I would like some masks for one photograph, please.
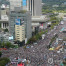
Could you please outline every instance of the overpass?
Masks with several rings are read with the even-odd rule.
[[[46,15],[41,15],[43,16],[32,16],[32,26],[33,28],[39,26],[39,28],[43,29],[47,28],[47,23],[49,19],[49,17],[48,19]]]
[[[48,19],[46,15],[43,16],[32,16],[32,22],[45,22],[49,20],[49,17]]]

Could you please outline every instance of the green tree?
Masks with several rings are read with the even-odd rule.
[[[7,48],[10,48],[11,47],[11,43],[10,42],[6,42],[6,44],[5,44]]]
[[[0,49],[1,47],[1,40],[0,42]]]
[[[1,27],[1,22],[0,24],[0,29]]]
[[[0,62],[0,66],[5,66],[6,65],[5,60],[1,60]]]
[[[1,46],[4,48],[5,48],[5,42],[2,42]]]
[[[9,61],[10,63],[10,59],[6,57],[2,57],[4,58],[0,58],[0,66],[5,66]]]
[[[5,32],[9,32],[8,31],[7,27],[6,29],[4,29]]]
[[[0,52],[0,58],[2,56],[2,52]]]

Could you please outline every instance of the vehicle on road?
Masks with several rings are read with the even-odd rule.
[[[60,45],[56,47],[55,50],[58,50],[63,47]]]

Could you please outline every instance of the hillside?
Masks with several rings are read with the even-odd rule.
[[[44,3],[53,5],[56,4],[60,5],[61,4],[65,2],[66,2],[66,0],[42,0],[43,2]]]
[[[45,3],[43,6],[42,12],[43,14],[48,13],[59,12],[66,13],[66,0],[43,0],[43,3]],[[56,6],[57,6],[57,7],[56,8]]]

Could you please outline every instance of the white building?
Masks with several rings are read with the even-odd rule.
[[[9,41],[13,40],[12,36],[8,33],[5,33],[5,35],[2,31],[0,34],[0,41],[3,41],[1,42],[6,41],[4,42]]]
[[[14,7],[21,7],[22,5],[22,0],[9,0],[10,4],[10,9],[11,11],[14,10]]]
[[[9,25],[8,20],[9,22],[9,16],[8,18],[9,14],[9,5],[2,4],[1,7],[0,14],[1,12],[0,16],[1,18],[0,19],[1,27],[2,29],[6,29],[7,28],[8,30]]]

